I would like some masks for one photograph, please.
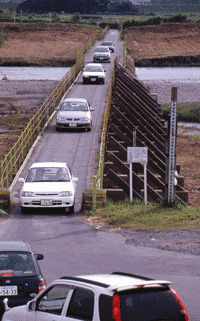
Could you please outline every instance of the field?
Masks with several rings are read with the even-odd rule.
[[[136,66],[165,66],[196,65],[200,65],[200,23],[166,23],[155,26],[147,26],[131,28],[124,32],[127,36],[127,48],[130,55],[135,58],[135,62]]]
[[[65,25],[59,24],[42,26],[38,25],[19,24],[9,23],[0,23],[0,28],[2,28],[6,40],[0,48],[0,65],[21,66],[72,66],[74,63],[78,52],[88,41],[94,34],[99,32],[98,29],[91,27],[78,27],[74,25]]]

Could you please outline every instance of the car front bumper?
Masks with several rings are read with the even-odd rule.
[[[68,207],[73,206],[74,202],[74,196],[64,197],[58,197],[60,196],[54,197],[49,197],[51,196],[47,197],[21,197],[21,205],[22,207],[33,208],[64,208]]]
[[[56,127],[61,129],[62,127],[63,129],[66,128],[74,129],[79,128],[91,128],[91,122],[82,123],[78,123],[74,122],[75,123],[69,122],[71,123],[67,122],[68,123],[62,122],[58,122],[57,120]]]

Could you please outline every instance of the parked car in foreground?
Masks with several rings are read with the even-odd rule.
[[[114,49],[115,45],[111,42],[113,41],[103,41],[101,44],[101,46],[108,46],[111,52],[114,52]]]
[[[19,178],[19,182],[22,182],[23,184],[20,194],[21,207],[22,213],[31,208],[68,208],[70,213],[74,213],[75,194],[77,178],[73,176],[69,167],[66,163],[58,162],[41,162],[32,164],[25,178]]]
[[[83,71],[83,76],[82,74],[83,80],[83,84],[90,83],[100,83],[104,84],[105,82],[105,70],[104,70],[102,65],[98,63],[89,63],[91,64],[87,64]]]
[[[87,100],[82,98],[66,98],[61,102],[59,106],[59,107],[55,109],[59,111],[58,112],[56,116],[56,128],[57,132],[58,130],[70,128],[77,129],[83,128],[90,131],[92,127],[92,116],[91,111],[95,110],[92,108]]]
[[[93,62],[108,62],[110,63],[111,58],[111,54],[109,48],[106,46],[98,46],[94,49],[93,58]]]
[[[25,304],[33,298],[33,296],[39,293],[46,288],[46,284],[37,261],[43,259],[43,254],[33,254],[29,244],[24,241],[0,241],[0,307],[1,313],[4,312],[4,308],[3,299],[7,297],[9,300],[9,306],[13,307],[16,306]]]
[[[110,274],[86,275],[75,277],[63,277],[51,283],[44,292],[36,297],[25,306],[11,309],[4,314],[2,321],[33,321],[40,320],[69,321],[76,320],[99,321],[161,321],[165,320],[172,321],[189,321],[188,316],[184,306],[178,295],[170,288],[171,282],[160,280],[156,280],[136,275],[117,272]]]

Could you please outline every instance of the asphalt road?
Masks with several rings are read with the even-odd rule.
[[[25,215],[21,213],[18,199],[20,186],[17,182],[11,195],[16,202],[16,207],[9,216],[0,222],[0,240],[26,240],[31,246],[34,252],[44,254],[44,259],[40,264],[43,273],[48,283],[64,275],[75,275],[95,273],[105,273],[115,271],[121,271],[143,275],[159,279],[173,281],[173,287],[181,297],[187,309],[191,321],[200,321],[200,315],[199,299],[200,293],[200,277],[199,266],[200,260],[198,256],[136,246],[128,243],[125,236],[118,232],[110,232],[93,227],[87,224],[79,212],[82,195],[82,190],[91,186],[91,178],[94,172],[96,164],[95,159],[98,153],[101,134],[102,117],[104,111],[110,75],[113,64],[105,64],[107,80],[105,85],[82,85],[81,75],[69,93],[68,97],[78,97],[87,98],[94,109],[93,116],[93,128],[91,132],[55,132],[55,121],[50,125],[41,138],[24,168],[20,176],[24,177],[27,170],[33,162],[42,161],[67,161],[78,180],[75,212],[72,216],[60,212],[36,211]],[[123,44],[117,40],[119,35],[117,31],[110,31],[106,38],[112,38],[116,44],[116,50],[112,59],[117,55],[122,57]],[[92,52],[86,56],[86,62],[92,62]]]

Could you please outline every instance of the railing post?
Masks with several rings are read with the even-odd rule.
[[[6,188],[10,187],[9,186],[8,173],[8,167],[7,154],[5,160],[6,174]]]
[[[2,189],[4,187],[3,184],[4,186],[3,181],[3,161],[1,161],[1,185]]]
[[[96,189],[97,177],[94,175],[92,178],[92,206],[93,210],[96,210]]]

